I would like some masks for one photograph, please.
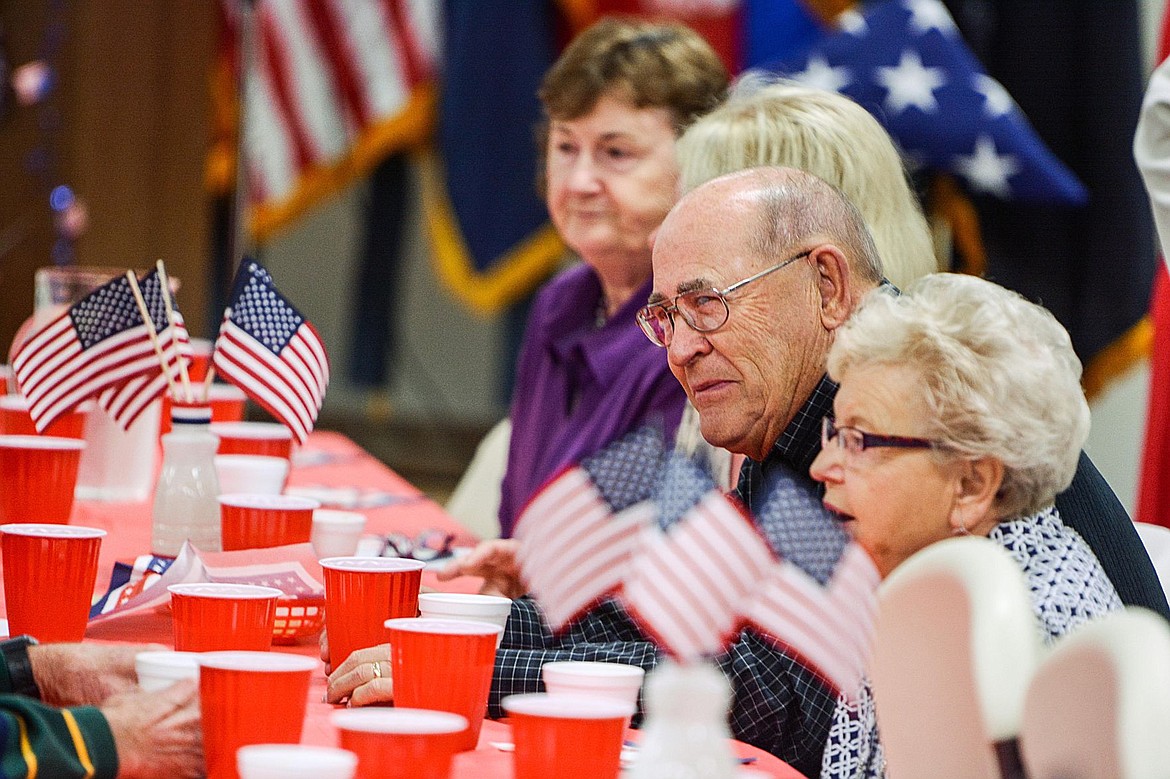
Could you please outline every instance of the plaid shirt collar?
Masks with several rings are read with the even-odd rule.
[[[783,431],[774,446],[771,455],[783,460],[802,473],[807,473],[821,448],[821,422],[824,417],[831,414],[833,401],[839,386],[825,374],[820,380],[809,397]]]

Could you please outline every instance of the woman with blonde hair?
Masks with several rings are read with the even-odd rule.
[[[929,228],[903,168],[901,158],[889,135],[871,114],[850,99],[839,94],[776,79],[755,71],[739,77],[727,101],[689,127],[677,144],[681,188],[684,193],[713,178],[745,168],[761,166],[793,167],[811,173],[839,188],[860,210],[878,247],[887,279],[900,287],[938,269]]]

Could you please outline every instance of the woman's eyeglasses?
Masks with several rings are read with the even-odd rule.
[[[886,447],[910,449],[932,449],[941,446],[938,442],[922,438],[876,434],[863,431],[854,427],[837,425],[833,417],[825,416],[822,421],[822,448],[828,448],[831,442],[835,441],[848,454],[859,454],[870,448]]]

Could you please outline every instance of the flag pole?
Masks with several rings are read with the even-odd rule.
[[[236,269],[249,248],[249,232],[247,222],[248,200],[248,179],[246,169],[247,94],[253,62],[255,0],[240,0],[238,7],[239,17],[237,36],[238,65],[237,84],[237,124],[235,186],[232,207],[232,227],[230,235],[229,255]]]
[[[134,297],[147,329],[153,348],[160,362],[163,374],[167,381],[169,391],[173,397],[177,397],[176,386],[172,377],[154,326],[153,321],[138,284],[137,278],[132,270],[127,270],[126,275]]]
[[[155,262],[160,282],[160,290],[166,314],[168,327],[175,328],[175,317],[169,287],[169,279],[162,258]],[[179,367],[180,376],[186,402],[191,403],[195,401],[192,391],[186,362],[181,353],[178,337],[172,337],[171,342],[175,353],[176,361]]]

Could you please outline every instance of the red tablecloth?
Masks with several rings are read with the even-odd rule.
[[[368,517],[366,533],[403,533],[412,537],[425,530],[437,529],[456,534],[456,545],[472,545],[477,540],[453,520],[440,506],[344,436],[328,432],[315,432],[297,456],[289,481],[289,487],[338,489],[372,502],[387,501],[384,505],[356,509]],[[71,518],[72,524],[102,528],[108,532],[101,550],[96,588],[99,593],[105,590],[115,561],[129,562],[150,550],[150,503],[76,502]],[[511,741],[510,729],[505,723],[486,721],[477,750],[457,756],[453,774],[454,779],[489,779],[512,776],[512,756],[488,745],[492,741]],[[324,703],[325,677],[323,671],[312,678],[302,741],[310,744],[337,745],[337,733],[328,718],[337,707]],[[126,623],[122,634],[112,624],[97,632],[103,640],[171,642],[169,621],[165,617]],[[755,758],[750,768],[782,779],[801,779],[801,775],[773,756],[749,745],[734,742],[738,756]],[[318,656],[316,641],[278,647],[273,650]],[[475,591],[479,582],[467,578],[440,586],[445,590]],[[424,574],[423,586],[440,587],[430,572]]]

